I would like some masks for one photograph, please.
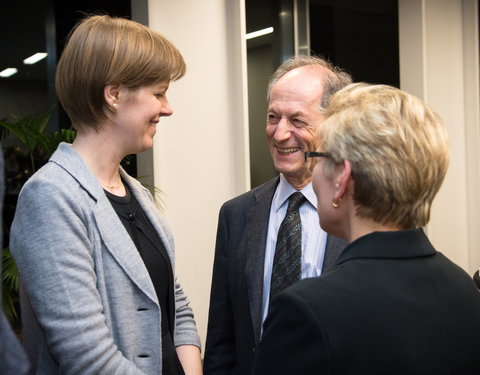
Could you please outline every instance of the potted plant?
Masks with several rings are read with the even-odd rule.
[[[8,170],[8,164],[13,160],[26,159],[25,163],[21,165],[10,175],[6,172],[6,187],[18,191],[26,180],[39,168],[44,164],[55,150],[60,142],[73,142],[76,132],[72,129],[64,129],[54,132],[46,130],[52,111],[46,114],[26,116],[15,122],[0,121],[0,140],[4,143],[7,139],[20,144],[10,148],[8,154],[5,155],[5,166]],[[8,248],[4,247],[2,251],[2,307],[5,314],[12,324],[18,319],[17,309],[19,277],[17,268]],[[10,223],[4,223],[4,232],[7,236]],[[14,207],[7,207],[13,203],[5,201],[5,208],[14,211]]]

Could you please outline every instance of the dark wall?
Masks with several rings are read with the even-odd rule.
[[[60,55],[69,32],[76,23],[78,21],[83,18],[88,14],[107,14],[113,16],[131,18],[131,4],[130,0],[71,0],[67,1],[63,0],[54,0],[55,22],[57,38],[58,55]]]
[[[107,14],[113,16],[117,16],[131,18],[131,4],[130,0],[72,0],[74,1],[54,0],[54,23],[56,38],[56,52],[57,60],[63,50],[69,34],[71,30],[77,22],[89,14]],[[66,128],[70,127],[70,121],[59,104],[58,115],[58,124],[59,128]]]
[[[309,0],[311,53],[322,55],[352,74],[354,80],[399,86],[399,65],[398,0]],[[247,46],[248,67],[251,177],[252,187],[257,186],[276,174],[267,147],[265,136],[266,102],[265,104],[266,86],[269,77],[280,63],[278,50],[279,46],[284,44],[278,29],[281,10],[292,9],[293,0],[246,0],[246,19],[247,33],[271,26],[275,26],[275,33],[260,38],[249,40]],[[287,37],[293,37],[293,29]]]
[[[399,87],[399,47],[398,24],[398,9],[397,0],[369,1],[344,1],[334,2],[330,1],[312,0],[310,4],[310,31],[312,52],[323,55],[337,65],[347,70],[352,74],[354,81],[361,81],[388,84]]]
[[[0,70],[12,66],[18,67],[19,73],[10,78],[0,79],[0,120],[15,122],[28,116],[44,115],[54,110],[49,122],[49,131],[55,131],[62,128],[71,128],[71,123],[58,102],[54,89],[54,79],[56,63],[62,51],[69,33],[78,20],[91,13],[108,14],[114,16],[131,17],[131,5],[130,0],[9,0],[0,2],[0,47],[2,51],[8,51],[8,54],[0,57]],[[17,197],[20,189],[33,172],[29,155],[25,147],[13,135],[2,139],[2,146],[5,157],[5,176],[6,186],[3,216],[5,227],[9,227],[14,214]],[[32,66],[26,66],[22,64],[23,59],[38,51],[46,51],[49,55],[46,59]],[[122,164],[132,176],[136,176],[136,157],[130,157]],[[36,169],[47,161],[49,156],[37,149],[35,153]],[[8,245],[8,229],[4,238],[3,246]]]

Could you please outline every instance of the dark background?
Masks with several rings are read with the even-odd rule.
[[[68,34],[78,20],[91,13],[107,14],[131,18],[131,6],[129,0],[81,0],[56,1],[50,0],[2,0],[0,7],[0,46],[2,53],[0,57],[0,71],[8,67],[17,67],[18,73],[8,78],[0,78],[0,120],[15,123],[26,116],[44,115],[52,111],[47,130],[52,132],[71,127],[70,121],[59,104],[54,89],[55,66],[65,44]],[[3,247],[8,246],[8,229],[12,221],[20,188],[32,173],[30,159],[25,148],[15,137],[2,134],[2,146],[5,157],[5,178],[6,184],[3,217],[4,234]],[[47,58],[33,65],[24,65],[23,60],[37,52],[48,52]],[[37,170],[50,157],[39,149],[35,153],[35,166]],[[126,166],[130,173],[135,176],[136,170],[135,158],[130,158]]]

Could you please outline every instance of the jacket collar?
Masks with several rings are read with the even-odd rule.
[[[425,234],[422,228],[405,230],[384,232],[374,232],[359,238],[347,246],[340,256],[336,264],[338,265],[353,259],[368,258],[391,259],[396,259],[433,256],[436,251]]]
[[[85,163],[79,153],[70,144],[62,142],[58,147],[51,157],[49,161],[53,162],[66,171],[98,202],[100,200],[106,199],[104,191],[102,187],[89,168]],[[143,209],[148,208],[148,206],[141,195],[141,193],[147,190],[135,179],[128,175],[121,166],[119,171],[121,176],[128,184],[132,192],[140,203]],[[150,212],[149,214],[149,219],[152,219]]]
[[[105,195],[101,186],[90,169],[85,163],[79,153],[70,144],[62,142],[58,147],[51,157],[49,161],[56,164],[67,172],[97,201]]]
[[[274,193],[279,181],[279,177],[275,177],[264,184],[254,189],[253,191],[255,199],[251,206],[246,211],[246,225],[244,231],[246,235],[244,238],[245,243],[244,245],[247,251],[245,271],[248,296],[256,344],[259,343],[262,324],[263,277],[264,272],[265,252],[265,248],[269,217],[271,205]]]
[[[105,194],[103,189],[89,168],[81,157],[71,145],[66,143],[61,143],[49,161],[56,164],[72,176],[93,199],[96,203],[93,211],[98,229],[107,248],[133,282],[154,302],[158,305],[158,300],[155,293],[154,288],[144,263],[135,246]],[[140,190],[146,190],[141,184],[120,168],[120,172],[140,204],[145,213],[159,233],[171,258],[173,268],[173,255],[170,246],[171,242],[144,198],[144,194],[140,194]]]

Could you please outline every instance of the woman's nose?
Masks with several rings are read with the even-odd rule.
[[[166,98],[164,103],[163,103],[160,115],[166,117],[171,116],[173,113],[173,109],[170,104],[168,100]]]

